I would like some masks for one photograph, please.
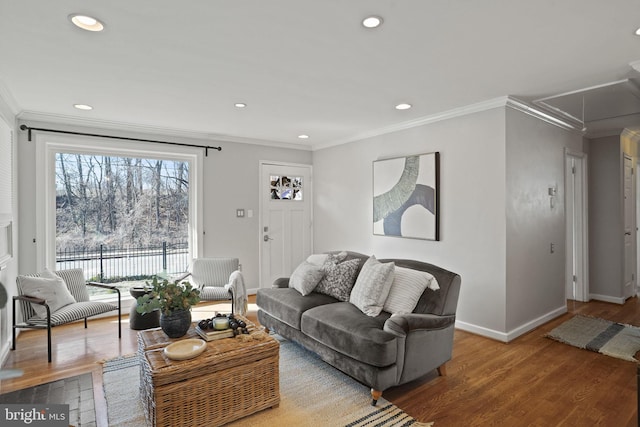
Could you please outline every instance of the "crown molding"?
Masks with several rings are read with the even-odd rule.
[[[189,139],[213,141],[216,143],[222,143],[226,142],[258,145],[282,148],[295,149],[307,151],[311,150],[310,146],[284,142],[215,134],[172,128],[151,126],[128,123],[94,119],[87,119],[64,115],[27,111],[23,111],[18,114],[16,118],[21,121],[32,121],[43,122],[68,126],[71,125],[80,126],[88,128],[96,128],[155,135]]]
[[[64,125],[72,125],[93,128],[105,129],[200,140],[214,141],[218,143],[226,142],[248,144],[307,151],[313,151],[354,142],[454,118],[502,107],[508,107],[567,130],[581,132],[581,127],[568,121],[534,107],[523,101],[510,96],[503,96],[403,122],[361,133],[353,136],[324,143],[313,144],[312,146],[285,142],[215,134],[173,128],[169,128],[93,119],[78,118],[71,116],[28,111],[23,111],[15,115],[20,121],[33,121]],[[0,97],[4,94],[0,83]]]
[[[496,108],[507,107],[517,110],[564,129],[575,131],[580,131],[577,125],[565,120],[559,118],[553,114],[544,112],[534,107],[523,101],[511,96],[504,96],[480,102],[411,120],[359,134],[352,137],[325,143],[321,143],[313,145],[313,150],[317,150],[379,136],[436,122],[464,116]]]
[[[525,102],[514,97],[507,97],[507,101],[506,106],[534,117],[563,129],[578,132],[583,134],[582,127],[582,123],[575,123],[571,121],[560,118],[552,113],[543,111]]]
[[[505,106],[508,98],[509,97],[505,96],[461,107],[456,108],[442,112],[395,124],[385,127],[361,133],[354,136],[325,143],[321,143],[313,145],[314,150],[327,148],[348,143],[379,136],[404,130],[424,125],[467,115],[475,113]]]

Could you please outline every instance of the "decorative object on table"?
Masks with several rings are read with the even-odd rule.
[[[432,240],[439,240],[439,152],[373,161],[373,212],[374,234]]]
[[[144,330],[159,327],[160,325],[160,310],[156,309],[149,313],[138,313],[137,309],[137,305],[132,305],[129,316],[129,327],[133,330]],[[133,287],[129,289],[130,295],[136,299],[151,292],[151,288],[143,287]]]
[[[188,330],[191,324],[191,307],[200,301],[200,291],[193,288],[189,282],[181,282],[177,280],[170,283],[166,278],[159,282],[156,276],[150,285],[147,281],[147,287],[150,287],[150,292],[143,295],[137,299],[137,312],[143,314],[151,313],[155,310],[160,310],[160,326],[165,333],[171,338],[178,338],[184,336]]]
[[[235,316],[233,313],[226,315],[217,312],[213,318],[205,319],[199,321],[195,329],[198,334],[207,341],[211,341],[219,339],[228,338],[244,334],[248,334],[254,329],[253,325],[241,316]]]
[[[187,360],[195,357],[203,353],[206,349],[206,344],[205,340],[192,338],[177,341],[164,348],[164,354],[169,358],[173,360]]]
[[[544,336],[572,346],[633,362],[640,363],[634,356],[640,349],[640,327],[628,325],[590,316],[577,315],[563,323]]]

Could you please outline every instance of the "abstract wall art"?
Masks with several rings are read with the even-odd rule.
[[[439,179],[440,157],[438,152],[373,161],[373,227],[375,235],[393,236],[429,240],[440,240],[439,231]]]

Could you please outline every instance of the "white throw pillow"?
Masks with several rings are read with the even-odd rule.
[[[318,266],[304,260],[294,271],[290,277],[289,282],[289,286],[295,289],[303,295],[309,295],[315,288],[323,277],[324,275],[324,271],[321,266]]]
[[[50,272],[42,272],[40,277],[20,276],[20,282],[23,294],[29,296],[44,299],[49,306],[51,314],[63,307],[76,302],[74,298],[68,289],[63,279]],[[36,304],[31,304],[38,317],[42,319],[46,318],[46,307]]]
[[[349,301],[357,307],[364,313],[374,317],[379,315],[382,310],[389,293],[394,277],[395,264],[393,262],[387,263],[381,263],[372,255],[364,264],[358,276],[355,284],[352,290]]]
[[[383,306],[384,311],[394,314],[400,314],[411,313],[416,306],[421,296],[428,286],[433,290],[439,289],[437,282],[433,276],[429,273],[408,268],[395,266],[395,276],[391,286],[389,294]],[[435,289],[432,287],[435,282]]]

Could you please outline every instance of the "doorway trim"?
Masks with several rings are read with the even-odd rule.
[[[588,170],[587,153],[573,152],[565,148],[565,222],[566,226],[565,239],[566,256],[565,281],[566,298],[586,302],[590,300],[589,287],[589,267],[588,222]],[[580,167],[572,169],[570,162],[579,162]],[[575,215],[569,214],[575,210]]]

